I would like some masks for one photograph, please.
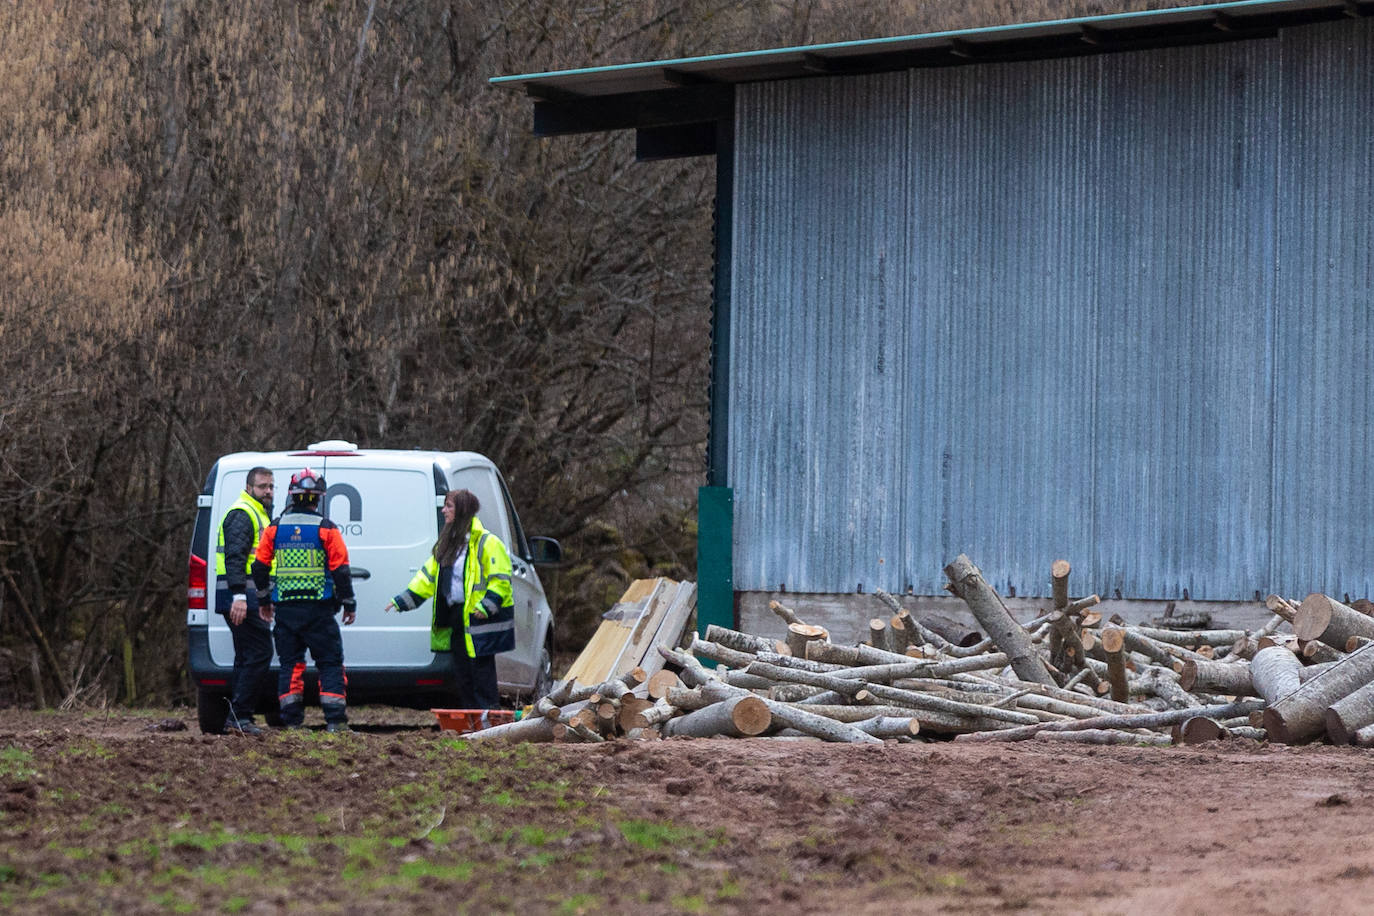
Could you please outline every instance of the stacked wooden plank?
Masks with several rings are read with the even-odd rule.
[[[634,580],[615,606],[605,613],[592,638],[570,667],[564,679],[569,682],[598,684],[640,668],[651,674],[663,667],[663,660],[655,650],[658,645],[677,646],[695,609],[696,583],[661,578]]]
[[[1025,624],[1016,621],[973,563],[961,556],[945,568],[950,590],[965,601],[985,636],[937,632],[938,623],[902,608],[896,598],[879,592],[894,614],[870,622],[870,643],[843,647],[775,601],[773,607],[782,622],[776,638],[710,626],[684,649],[662,635],[654,604],[676,602],[657,586],[636,583],[621,602],[628,609],[605,622],[625,628],[616,651],[597,646],[593,659],[541,701],[527,720],[474,734],[470,740],[604,740],[617,737],[808,737],[831,741],[872,742],[885,739],[1036,740],[1153,744],[1244,738],[1293,743],[1321,738],[1374,747],[1374,618],[1321,594],[1297,604],[1274,595],[1267,604],[1274,616],[1257,631],[1170,628],[1133,625],[1097,614],[1098,597],[1069,599],[1069,564],[1061,559],[1051,567],[1052,602],[1042,614]]]

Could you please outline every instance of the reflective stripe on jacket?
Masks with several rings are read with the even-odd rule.
[[[461,624],[468,656],[474,658],[513,650],[515,646],[515,627],[511,561],[506,547],[499,537],[485,530],[478,519],[473,518],[464,567],[464,593],[461,609]],[[448,593],[452,567],[441,567],[432,553],[404,591],[393,599],[397,607],[404,611],[412,610],[428,599],[434,598],[431,632],[431,650],[437,652],[451,651],[453,630],[459,621],[454,619],[457,601]]]

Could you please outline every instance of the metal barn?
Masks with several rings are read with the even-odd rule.
[[[1252,0],[1173,10],[500,78],[533,94],[536,133],[636,128],[640,158],[713,154],[717,162],[717,269],[714,295],[712,423],[699,574],[702,621],[733,624],[739,594],[942,593],[944,564],[966,552],[1005,595],[1046,595],[1050,561],[1069,557],[1079,591],[1124,599],[1253,601],[1264,593],[1374,594],[1374,444],[1367,419],[1374,410],[1374,228],[1374,3]]]

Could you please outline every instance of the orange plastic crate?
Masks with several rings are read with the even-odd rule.
[[[441,729],[465,733],[475,732],[487,728],[516,721],[516,711],[499,709],[432,709],[433,714],[437,717]]]

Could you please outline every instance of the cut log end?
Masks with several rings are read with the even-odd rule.
[[[1289,731],[1282,715],[1273,706],[1263,710],[1263,726],[1271,742],[1286,744],[1290,743]]]
[[[1197,679],[1198,669],[1196,660],[1186,660],[1181,663],[1179,686],[1186,691],[1192,691]]]
[[[1204,716],[1195,716],[1184,721],[1181,726],[1180,731],[1181,742],[1187,745],[1195,745],[1220,739],[1226,737],[1226,731],[1219,723],[1212,719]]]
[[[744,697],[735,704],[731,712],[732,722],[742,735],[753,737],[761,734],[771,726],[772,716],[767,703],[760,697]]]
[[[1117,653],[1123,650],[1125,642],[1125,634],[1123,630],[1115,627],[1111,627],[1101,631],[1100,638],[1103,650],[1109,653]]]
[[[1319,639],[1330,624],[1333,614],[1333,606],[1330,598],[1323,594],[1314,593],[1307,596],[1300,605],[1293,619],[1293,629],[1300,640],[1306,641]]]

